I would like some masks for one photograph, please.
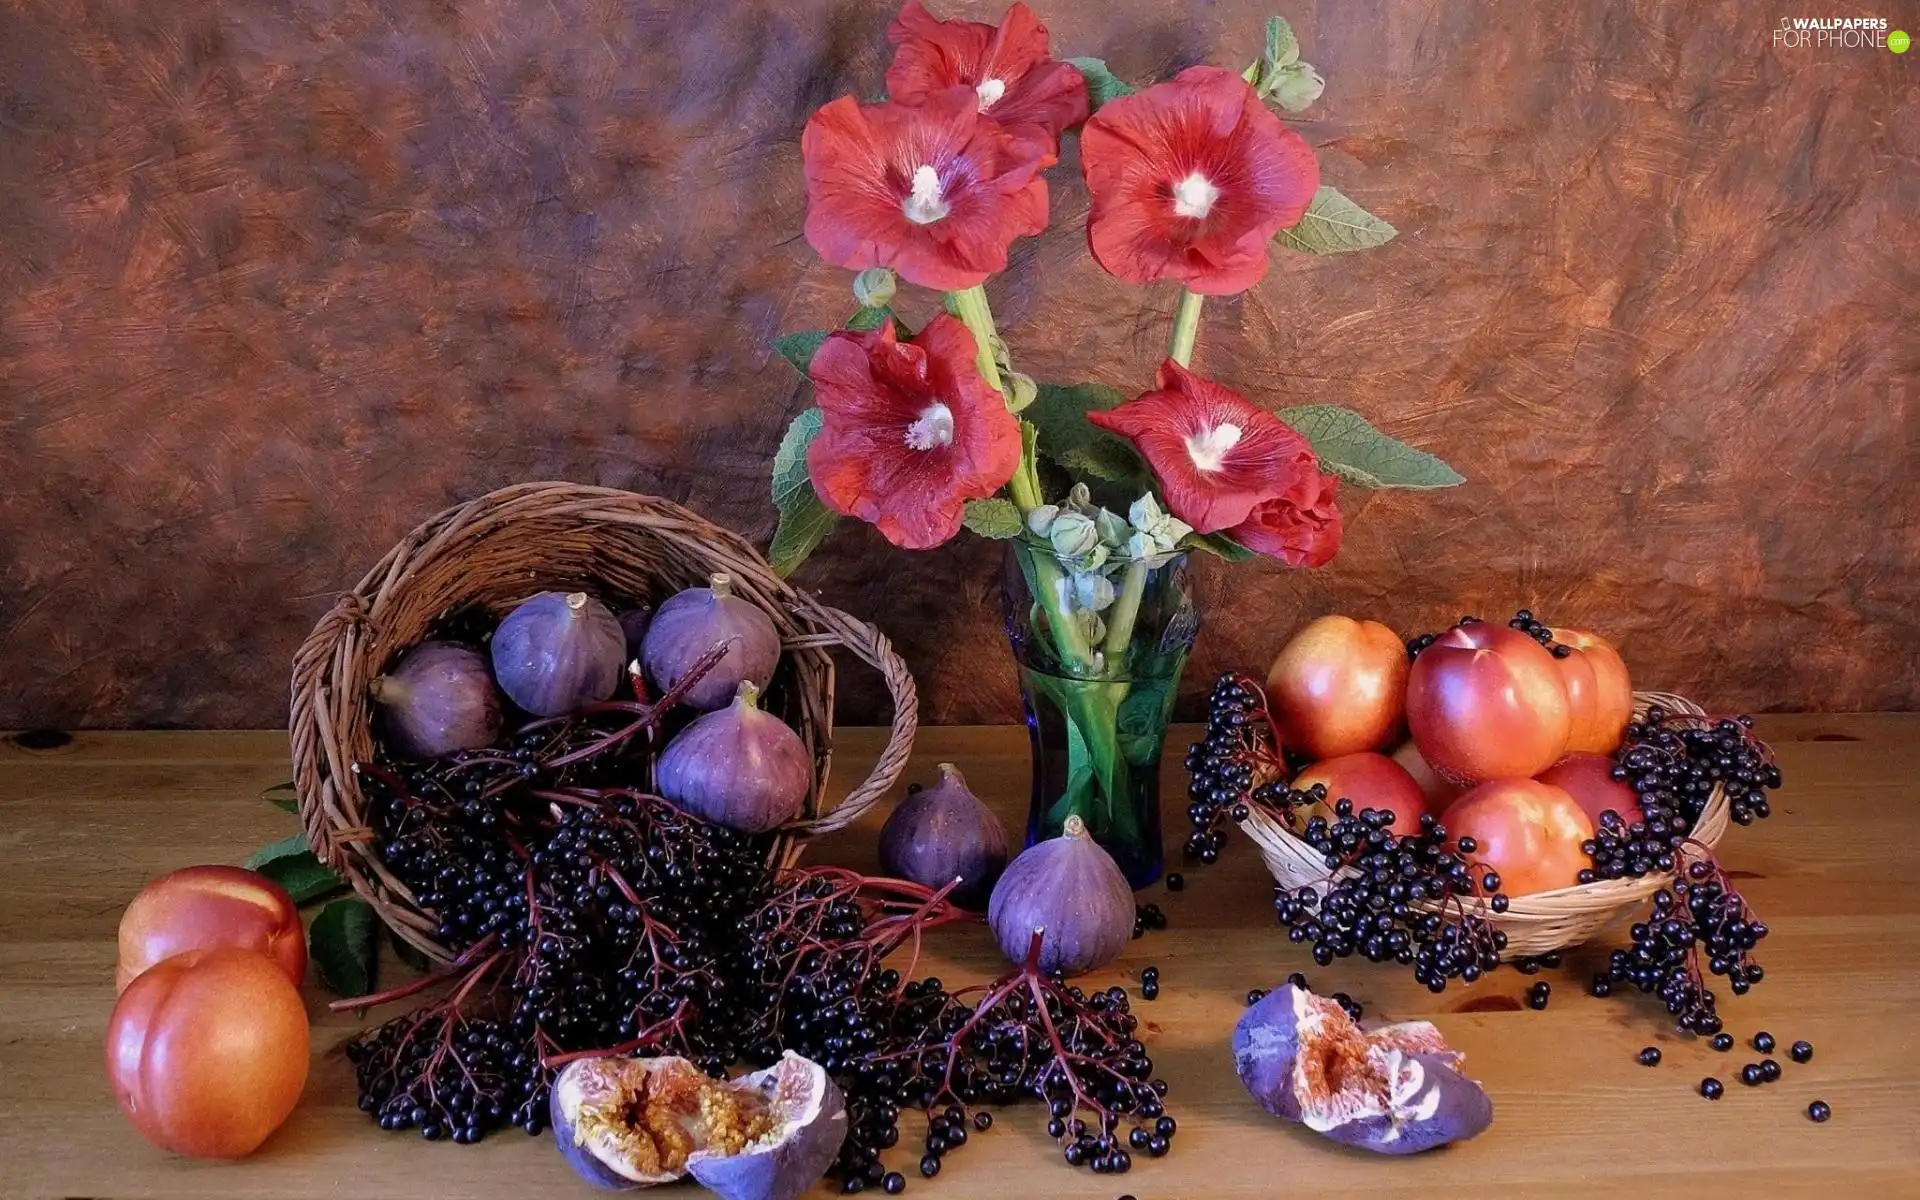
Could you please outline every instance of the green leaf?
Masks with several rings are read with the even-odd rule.
[[[1379,246],[1393,239],[1398,232],[1393,226],[1369,213],[1334,188],[1322,185],[1300,221],[1290,229],[1282,229],[1275,239],[1286,248],[1306,253],[1327,254],[1356,251]]]
[[[287,890],[296,905],[302,905],[335,893],[347,887],[346,881],[319,861],[314,855],[303,849],[299,853],[276,858],[261,864],[257,869]]]
[[[773,339],[771,345],[799,374],[806,375],[813,356],[824,343],[829,335],[826,331],[804,331],[792,333]]]
[[[797,568],[825,538],[839,517],[820,502],[808,474],[806,456],[808,447],[819,433],[825,417],[817,406],[802,411],[790,424],[776,453],[772,476],[772,501],[781,514],[767,555],[772,566],[783,578]]]
[[[432,970],[435,964],[428,956],[396,933],[389,931],[389,944],[395,955],[402,963],[414,970],[423,974]]]
[[[1191,534],[1184,543],[1193,549],[1201,550],[1214,555],[1230,563],[1245,562],[1255,557],[1254,552],[1241,545],[1223,533]]]
[[[263,800],[289,813],[298,812],[298,799],[295,781],[287,781],[265,790],[261,795]]]
[[[1378,431],[1355,411],[1332,405],[1306,405],[1283,410],[1278,417],[1308,439],[1321,460],[1322,469],[1354,485],[1374,489],[1434,489],[1459,485],[1465,479],[1433,455],[1408,446]]]
[[[305,833],[297,833],[291,836],[269,844],[258,849],[246,859],[244,866],[249,869],[261,869],[264,864],[280,859],[309,853]]]
[[[844,328],[853,331],[868,331],[878,329],[890,318],[894,316],[892,309],[886,306],[878,307],[867,306],[857,310],[846,322]],[[900,330],[896,320],[896,331]]]
[[[327,986],[343,998],[364,996],[373,990],[377,960],[375,936],[378,923],[373,907],[358,898],[337,900],[327,905],[313,921],[309,931],[310,954]]]
[[[964,523],[966,528],[980,536],[997,540],[1004,540],[1018,537],[1024,529],[1024,523],[1017,507],[1005,498],[994,497],[968,502],[965,507]]]
[[[1109,410],[1128,399],[1120,390],[1101,384],[1050,385],[1038,384],[1036,399],[1021,415],[1037,429],[1040,452],[1071,472],[1111,482],[1148,484],[1143,462],[1127,442],[1087,421],[1087,412]]]
[[[1103,60],[1095,57],[1076,57],[1068,60],[1082,75],[1087,87],[1090,112],[1096,111],[1106,103],[1132,94],[1135,89],[1114,75]]]
[[[1266,26],[1263,65],[1270,71],[1290,66],[1299,59],[1300,47],[1298,39],[1285,19],[1277,15],[1269,18]]]

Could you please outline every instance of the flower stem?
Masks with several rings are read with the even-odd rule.
[[[984,285],[977,285],[971,288],[949,293],[960,319],[974,336],[980,373],[989,385],[1002,392],[1006,392],[993,351],[993,344],[997,336]]]
[[[1147,581],[1148,567],[1144,561],[1133,561],[1127,567],[1114,603],[1107,616],[1107,627],[1103,648],[1107,663],[1116,670],[1122,667],[1126,650],[1130,642]]]
[[[1174,319],[1167,356],[1184,367],[1189,367],[1196,341],[1203,296],[1183,288]]]

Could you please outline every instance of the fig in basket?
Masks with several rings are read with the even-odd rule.
[[[1339,1004],[1288,982],[1245,1010],[1231,1038],[1236,1071],[1251,1095],[1267,1110],[1343,1144],[1384,1154],[1408,1155],[1476,1136],[1492,1123],[1493,1105],[1483,1088],[1463,1073],[1464,1056],[1450,1048],[1433,1025],[1420,1021],[1392,1024],[1364,1032]]]
[[[584,593],[542,592],[522,603],[502,621],[491,642],[492,664],[500,687],[517,706],[536,717],[559,716],[613,696],[621,677],[626,641],[620,622],[606,606]]]

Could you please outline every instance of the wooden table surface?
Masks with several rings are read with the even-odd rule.
[[[1787,773],[1772,821],[1729,833],[1722,855],[1774,932],[1763,947],[1766,981],[1722,1010],[1738,1037],[1766,1028],[1779,1040],[1784,1079],[1756,1090],[1736,1082],[1747,1048],[1723,1055],[1674,1034],[1662,1011],[1640,996],[1592,999],[1581,986],[1604,947],[1571,954],[1543,1013],[1518,1006],[1529,979],[1509,971],[1432,998],[1404,970],[1353,963],[1320,970],[1274,926],[1267,881],[1250,844],[1236,837],[1219,866],[1188,870],[1185,892],[1150,889],[1172,927],[1133,942],[1121,962],[1092,981],[1136,983],[1141,966],[1160,965],[1161,997],[1137,1006],[1181,1129],[1173,1154],[1116,1179],[1065,1167],[1032,1105],[1005,1112],[992,1132],[952,1155],[938,1180],[922,1181],[901,1151],[910,1196],[1048,1200],[1059,1197],[1530,1196],[1534,1195],[1920,1197],[1920,715],[1780,716],[1761,722]],[[181,1161],[144,1144],[116,1112],[101,1071],[103,1029],[113,1003],[114,934],[120,910],[147,878],[188,863],[239,861],[255,846],[293,831],[292,819],[257,798],[287,773],[284,737],[271,733],[83,734],[64,748],[36,751],[0,741],[0,1196],[32,1198],[267,1198],[587,1197],[546,1140],[501,1134],[474,1148],[379,1132],[356,1108],[351,1071],[337,1048],[362,1022],[325,1011],[326,995],[312,989],[316,1058],[301,1108],[254,1158],[238,1164]],[[1352,1152],[1265,1115],[1238,1086],[1226,1042],[1249,986],[1270,987],[1298,968],[1322,991],[1348,990],[1372,1018],[1432,1017],[1495,1099],[1495,1125],[1477,1140],[1410,1160]],[[1015,728],[925,729],[909,779],[931,779],[935,762],[951,758],[1013,822],[1026,794],[1024,734]],[[999,969],[984,928],[962,927],[933,935],[931,967],[951,983]],[[870,864],[877,818],[810,851],[811,860]],[[838,773],[843,785],[877,743],[871,730],[843,731]],[[1183,793],[1177,760],[1193,731],[1175,730],[1167,763],[1168,812],[1178,826]],[[1802,1037],[1818,1047],[1810,1065],[1791,1064],[1784,1047]],[[1695,1092],[1709,1073],[1730,1085],[1717,1104]],[[1803,1112],[1816,1097],[1832,1104],[1832,1121],[1816,1126]],[[1659,1068],[1637,1066],[1634,1053],[1649,1043],[1665,1050]]]

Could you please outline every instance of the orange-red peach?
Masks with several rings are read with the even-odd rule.
[[[1369,808],[1393,811],[1395,819],[1390,827],[1395,834],[1406,835],[1419,832],[1421,815],[1431,810],[1417,782],[1402,766],[1387,756],[1372,752],[1361,752],[1328,759],[1309,765],[1292,782],[1291,787],[1303,790],[1317,783],[1325,786],[1327,799],[1324,805],[1315,805],[1305,816],[1321,815],[1333,819],[1333,804],[1343,798],[1352,801],[1355,811]]]
[[[1311,621],[1286,644],[1269,669],[1266,684],[1269,703],[1285,745],[1319,760],[1383,748],[1395,737],[1403,722],[1408,662],[1404,642],[1386,625],[1330,614]]]
[[[1627,784],[1612,777],[1613,759],[1605,755],[1583,752],[1570,752],[1537,778],[1539,782],[1560,788],[1573,798],[1598,829],[1603,811],[1613,810],[1627,826],[1643,819],[1636,792]]]
[[[1452,628],[1418,655],[1408,676],[1407,716],[1413,738],[1425,760],[1450,781],[1467,786],[1495,779],[1529,778],[1550,766],[1565,751],[1572,723],[1566,690],[1554,658],[1538,641],[1503,624],[1475,621]]]
[[[105,1061],[116,1100],[143,1138],[164,1149],[193,1158],[237,1158],[251,1153],[288,1118],[301,1095],[309,1065],[309,1027],[304,1003],[280,963],[256,951],[225,946],[173,955],[142,974],[122,994],[109,1021]]]
[[[149,882],[123,912],[118,933],[117,989],[122,992],[143,972],[171,956],[195,949],[229,946],[259,951],[277,962],[295,987],[303,983],[307,966],[307,949],[298,909],[282,886],[256,872],[232,866],[208,865],[180,869]]]
[[[1530,779],[1507,779],[1484,783],[1465,794],[1447,809],[1440,820],[1453,841],[1470,836],[1477,845],[1466,857],[1473,863],[1499,873],[1500,891],[1512,897],[1574,886],[1579,872],[1592,866],[1591,860],[1582,850],[1582,843],[1594,836],[1594,823],[1565,790]]]
[[[1620,746],[1633,711],[1632,689],[1627,669],[1616,649],[1601,636],[1579,629],[1552,629],[1552,640],[1570,648],[1573,653],[1555,659],[1568,694],[1572,724],[1567,749],[1610,755]]]

